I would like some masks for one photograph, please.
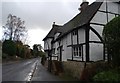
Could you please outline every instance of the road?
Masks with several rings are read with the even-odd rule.
[[[48,72],[41,64],[40,62],[40,58],[35,58],[33,59],[25,60],[16,62],[14,63],[6,64],[2,64],[2,81],[32,81],[30,80],[35,81],[57,81],[61,80],[57,77]]]
[[[3,64],[2,67],[2,81],[26,81],[30,79],[28,78],[30,73],[31,73],[39,59],[40,58],[36,58],[34,59],[24,60],[13,63],[7,64]]]

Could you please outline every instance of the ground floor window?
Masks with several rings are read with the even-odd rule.
[[[73,56],[77,57],[81,57],[81,46],[79,47],[73,47]]]

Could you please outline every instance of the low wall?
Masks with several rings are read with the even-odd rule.
[[[92,62],[84,62],[70,61],[66,61],[62,63],[64,64],[63,65],[64,73],[65,73],[72,76],[72,77],[82,80],[87,80],[92,79],[90,78],[98,72],[104,69],[106,69],[106,64],[107,66],[106,62],[102,61]]]
[[[82,80],[86,80],[86,81],[91,79],[95,74],[103,70],[107,69],[107,65],[109,65],[104,61],[90,62],[85,62],[71,61],[65,61],[61,62],[56,60],[53,60],[52,63],[52,72],[57,75],[61,75],[63,73],[69,75],[67,76],[71,76],[77,79]],[[46,61],[46,64],[44,65],[47,69],[48,67],[48,61]]]
[[[67,61],[63,62],[63,69],[65,73],[74,77],[75,78],[80,79],[81,73],[83,71],[85,63],[83,62],[70,61]]]

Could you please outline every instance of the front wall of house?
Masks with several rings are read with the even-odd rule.
[[[105,24],[107,23],[107,20],[106,13],[100,12],[98,11],[93,18],[90,23],[94,23]]]
[[[102,37],[103,28],[104,26],[92,24],[90,24],[91,27],[96,30],[101,37]],[[89,41],[100,41],[100,40],[96,34],[91,30],[90,29],[89,35],[90,33],[89,37]]]
[[[53,42],[53,46],[54,52],[53,50],[52,56],[58,56],[57,46],[58,48],[57,43],[56,41],[54,44]],[[57,57],[53,57],[52,60],[57,60]]]
[[[106,3],[104,2],[99,9],[93,18],[90,23],[97,23],[95,24],[90,24],[91,27],[97,31],[100,35],[102,38],[102,34],[104,26],[103,26],[100,24],[106,25],[108,20],[108,22],[111,21],[115,16],[115,14],[111,14],[111,13],[115,13],[118,14],[118,4],[116,3],[108,2],[107,4],[107,8],[108,12],[112,12],[107,14],[106,13]],[[91,30],[90,32],[90,41],[98,41],[99,40],[97,36],[95,36],[95,35]],[[105,12],[100,12],[103,11]]]
[[[67,36],[67,45],[71,45],[71,34],[70,32]]]
[[[68,45],[71,45],[71,33],[68,34],[61,39],[61,41],[60,41],[60,46],[64,46],[62,47],[62,61],[67,61],[67,59],[71,59],[72,57],[71,47],[67,47]],[[58,52],[58,53],[60,53]],[[59,54],[58,55],[59,55]]]
[[[102,25],[100,24],[102,24],[106,25],[107,23],[108,22],[113,19],[116,15],[115,14],[111,14],[111,13],[115,13],[118,14],[118,4],[110,2],[107,3],[108,7],[107,6],[108,12],[112,12],[107,14],[105,13],[107,12],[100,12],[103,11],[106,11],[106,3],[103,3],[100,8],[99,10],[102,10],[97,12],[93,18],[90,23],[94,23],[95,24],[90,24],[90,26],[98,32],[101,37],[102,37],[102,34],[104,26]],[[102,60],[103,58],[103,44],[97,43],[90,43],[90,59],[91,61]],[[89,34],[90,32],[89,37],[90,37],[89,41],[100,41],[100,40],[96,34],[92,31],[90,30]],[[108,18],[107,16],[108,14]]]
[[[47,38],[44,42],[44,50],[52,49],[51,48],[51,44],[52,38]]]
[[[77,44],[77,35],[73,35],[73,44]]]
[[[66,47],[67,43],[66,45],[67,39],[66,35],[65,37],[61,39],[61,44],[60,44],[62,47],[62,61],[66,61]]]
[[[84,28],[80,28],[79,30],[78,28],[78,34],[79,40],[79,44],[84,43],[85,43],[85,29]]]
[[[112,2],[114,3],[110,2],[109,2],[107,3],[108,7],[108,11],[114,13],[118,13],[118,8],[120,5],[120,3],[118,6],[118,3]]]
[[[67,47],[70,42],[71,41],[67,41],[70,40],[70,35],[69,34],[65,36],[62,40],[63,49],[62,52],[62,61],[67,61],[67,59],[71,58],[72,54],[71,56],[72,52],[71,54],[71,48],[69,47]]]
[[[57,38],[60,34],[61,33],[56,33],[54,36],[54,40],[58,39]]]
[[[69,59],[73,58],[72,57],[72,47],[67,47],[69,45],[71,45],[71,33],[70,33],[68,34],[67,35],[67,39],[66,46],[66,60]]]
[[[90,54],[90,58],[89,56],[90,60],[91,61],[103,60],[103,44],[95,43],[91,43],[89,44],[90,46],[90,52],[89,50]]]

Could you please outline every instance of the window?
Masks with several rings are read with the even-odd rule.
[[[74,32],[73,30],[73,35],[77,35],[78,31],[76,29]]]
[[[55,48],[53,48],[52,53],[53,54],[55,54]]]
[[[82,56],[81,55],[81,47],[73,47],[73,56],[78,57]]]

